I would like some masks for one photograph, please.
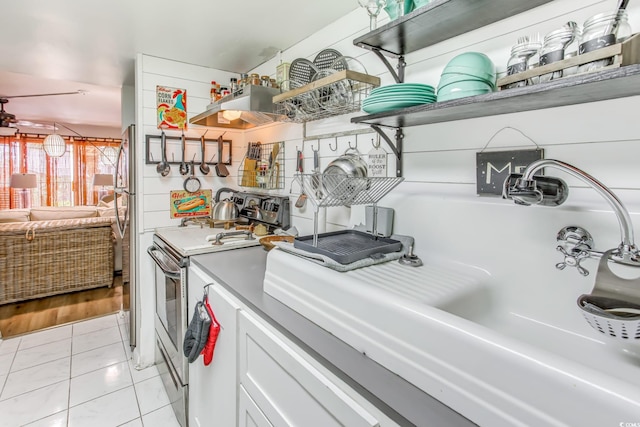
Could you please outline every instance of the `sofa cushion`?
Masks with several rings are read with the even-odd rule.
[[[73,207],[49,207],[31,208],[31,221],[46,221],[50,220],[73,219],[97,217],[97,210],[95,206],[77,206]]]
[[[114,215],[115,211],[113,207],[108,208],[104,207],[98,207],[97,212],[99,217],[112,217],[116,216]],[[120,218],[124,218],[125,213],[126,211],[126,207],[119,207],[118,210]]]
[[[29,209],[10,209],[8,210],[0,210],[0,223],[17,222],[26,222],[30,221]]]

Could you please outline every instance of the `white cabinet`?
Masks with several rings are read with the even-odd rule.
[[[203,287],[207,284],[214,283],[209,289],[209,301],[221,327],[212,363],[205,368],[201,357],[189,366],[189,422],[191,427],[330,427],[334,426],[357,427],[398,427],[395,423],[363,397],[319,362],[229,292],[198,267],[190,266],[188,275],[189,289],[189,312],[191,317],[196,303],[203,295]]]
[[[240,386],[239,389],[238,414],[238,427],[273,427],[264,414],[242,386]]]
[[[351,427],[374,427],[379,425],[377,420],[332,381],[301,356],[301,350],[293,347],[292,343],[286,341],[250,312],[241,311],[238,319],[239,333],[239,381],[273,427],[299,426],[314,427],[346,426]]]
[[[237,407],[237,313],[241,309],[236,299],[218,284],[209,287],[209,302],[221,328],[217,339],[212,362],[208,366],[204,366],[202,356],[189,365],[189,426],[194,427],[236,427]],[[206,273],[196,267],[190,266],[188,275],[189,291],[189,318],[191,318],[196,302],[202,299],[205,285],[214,282]]]

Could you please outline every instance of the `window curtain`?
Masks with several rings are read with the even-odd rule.
[[[93,187],[93,178],[95,174],[113,174],[115,159],[107,152],[118,148],[120,141],[106,138],[81,138],[65,137],[66,151],[63,156],[56,158],[47,156],[43,147],[45,135],[18,134],[12,137],[0,137],[0,210],[20,207],[20,190],[10,188],[10,176],[15,173],[32,173],[37,175],[38,188],[29,190],[31,207],[96,205],[98,201],[98,189]]]

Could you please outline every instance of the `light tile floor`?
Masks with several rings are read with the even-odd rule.
[[[19,337],[0,340],[0,427],[16,427],[20,426],[39,427],[125,427],[179,427],[155,365],[138,372],[133,366],[124,319],[115,314],[46,330]]]

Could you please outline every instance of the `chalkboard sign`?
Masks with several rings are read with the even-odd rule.
[[[477,194],[481,196],[500,196],[502,193],[503,184],[506,178],[512,173],[522,173],[527,166],[534,161],[544,158],[544,149],[536,149],[534,150],[520,150],[504,151],[482,152],[477,153],[476,158]]]

